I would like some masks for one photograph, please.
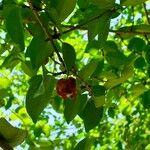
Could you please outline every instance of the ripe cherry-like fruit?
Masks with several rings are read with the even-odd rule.
[[[57,81],[56,90],[58,95],[64,99],[72,98],[76,97],[77,92],[76,89],[76,80],[72,77],[67,78],[69,79],[61,79]]]

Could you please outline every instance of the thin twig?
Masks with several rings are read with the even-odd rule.
[[[53,37],[52,36],[44,25],[41,21],[39,16],[37,12],[34,8],[32,4],[32,1],[30,0],[28,0],[30,8],[32,11],[38,24],[39,24],[41,28],[45,34],[47,39],[49,39],[49,40],[51,43],[54,49],[54,50],[56,53],[60,62],[61,62],[64,67],[65,67],[65,64],[60,54],[59,53],[59,52],[56,46],[55,45],[54,40],[53,42]]]
[[[146,18],[149,25],[150,25],[150,20],[148,16],[149,16],[148,12],[146,8],[146,4],[144,3],[143,2],[143,6]]]
[[[85,25],[86,25],[91,22],[98,19],[107,13],[112,13],[116,12],[116,9],[112,9],[112,10],[107,11],[109,10],[105,11],[97,16],[93,16],[95,17],[89,19],[89,20],[75,26],[73,26],[67,30],[62,32],[60,35],[60,33],[53,35],[54,40],[56,38],[57,38],[62,35],[70,32],[83,27]]]
[[[146,8],[146,3],[143,3],[143,6],[146,18],[149,25],[150,25],[150,21],[148,12]],[[147,34],[144,34],[144,36],[150,46],[150,42],[148,38]]]

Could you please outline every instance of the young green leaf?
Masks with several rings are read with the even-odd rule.
[[[64,61],[67,68],[69,70],[75,65],[76,55],[75,50],[73,46],[67,43],[63,43],[62,46],[62,52]]]
[[[24,36],[23,27],[21,14],[20,9],[19,7],[12,5],[13,6],[11,10],[10,10],[8,15],[7,16],[5,21],[6,25],[6,26],[8,33],[13,41],[17,44],[18,44],[21,50],[23,51],[25,47],[24,42]]]

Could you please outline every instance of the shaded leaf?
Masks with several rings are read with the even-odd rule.
[[[145,60],[142,56],[138,58],[137,58],[134,63],[134,67],[140,69],[142,69],[146,64]]]
[[[13,69],[22,59],[21,56],[22,58],[21,54],[17,53],[13,53],[9,55],[8,55],[5,59],[1,66],[2,67],[4,67],[8,69],[9,68]]]
[[[134,6],[136,5],[144,2],[148,0],[131,0],[133,1],[129,0],[121,0],[121,5],[126,6],[131,6],[129,5]]]
[[[141,97],[142,97],[142,103],[144,107],[145,108],[150,109],[150,90],[146,91]]]
[[[129,78],[133,75],[133,67],[131,64],[130,66],[126,66],[123,71],[122,70],[121,77],[119,78],[109,79],[105,84],[106,89],[115,87],[116,86],[122,83],[123,83]]]
[[[112,66],[116,68],[118,68],[125,64],[127,61],[127,57],[122,53],[119,51],[115,51],[117,52],[108,52],[105,57],[108,63]]]
[[[74,150],[91,150],[92,145],[93,141],[92,139],[86,138],[82,140],[75,146]]]
[[[29,115],[32,119],[34,123],[36,122],[40,114],[44,109],[47,105],[50,100],[52,92],[54,88],[55,81],[53,77],[49,76],[46,76],[42,77],[41,75],[37,75],[37,76],[32,77],[30,81],[30,86],[27,93],[26,98],[26,108]]]
[[[62,46],[62,48],[63,58],[67,68],[69,70],[75,65],[76,55],[75,50],[73,46],[67,43],[63,43]]]
[[[94,103],[96,107],[100,107],[104,105],[105,101],[105,87],[104,86],[96,85],[92,87],[92,95],[94,102]]]
[[[150,64],[150,46],[148,44],[145,49],[146,49],[145,58],[148,64]]]
[[[128,45],[128,49],[132,50],[133,51],[139,52],[144,51],[146,45],[144,40],[140,38],[134,37],[136,38],[132,38],[129,43]]]
[[[38,69],[43,63],[44,65],[45,60],[49,57],[53,50],[52,46],[48,43],[50,42],[46,42],[45,40],[37,38],[38,37],[34,37],[31,42],[27,49],[26,53],[26,57],[29,57],[31,61],[33,68],[34,69]]]
[[[82,112],[86,104],[87,98],[87,96],[85,95],[78,95],[75,100],[73,100],[69,99],[64,101],[64,107],[65,105],[64,114],[65,118],[67,122],[67,123],[71,123],[69,122],[72,121],[76,115]]]
[[[71,14],[74,9],[76,4],[76,0],[62,0],[64,1],[60,0],[51,0],[52,6],[55,7],[58,13],[59,18],[62,22],[63,21]],[[67,7],[68,6],[70,7]]]
[[[115,0],[92,0],[90,1],[101,9],[105,9],[112,8],[114,6],[115,2]]]
[[[92,100],[88,101],[84,109],[82,114],[79,116],[83,119],[86,132],[87,132],[92,129],[98,125],[103,115],[103,107],[96,108],[93,101]]]
[[[25,47],[24,42],[24,38],[23,27],[21,15],[20,8],[16,6],[12,5],[13,6],[11,10],[10,10],[8,15],[7,16],[5,21],[7,30],[10,36],[15,43],[19,45],[20,49],[23,51]]]
[[[27,132],[24,130],[14,127],[4,118],[0,118],[0,134],[8,143],[10,145],[13,147],[21,144],[25,139],[27,135]]]
[[[100,60],[98,59],[94,59],[96,60],[91,60],[87,65],[80,70],[79,75],[80,76],[84,79],[86,80],[87,79],[93,74],[96,69],[98,64]]]

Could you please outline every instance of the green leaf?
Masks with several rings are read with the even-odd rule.
[[[10,85],[10,80],[8,78],[4,77],[0,77],[0,89],[7,89]]]
[[[105,57],[108,63],[112,66],[116,68],[118,68],[125,64],[127,62],[127,58],[124,54],[119,51],[115,51],[117,52],[111,52],[107,53]]]
[[[50,8],[52,7],[48,8],[48,13],[49,17],[54,24],[56,25],[60,32],[61,33],[62,32],[61,25],[61,21],[59,17],[56,9],[54,8]]]
[[[64,107],[65,105],[64,114],[65,118],[67,122],[67,123],[71,123],[69,122],[72,121],[76,115],[81,113],[83,110],[86,104],[87,100],[87,95],[83,94],[84,95],[77,95],[76,99],[74,100],[68,99],[64,101]]]
[[[102,14],[102,16],[100,18],[93,21],[89,23],[88,24],[88,37],[89,41],[93,40],[96,36],[97,34],[98,36],[99,47],[103,46],[103,45],[107,38],[109,30],[110,22],[110,18],[112,14],[109,11],[104,14]]]
[[[133,51],[139,52],[144,51],[146,45],[144,40],[140,38],[134,37],[136,38],[132,38],[129,43],[128,45],[128,49],[132,50]]]
[[[76,0],[62,0],[64,1],[60,0],[51,0],[52,5],[55,7],[58,13],[59,18],[62,22],[63,21],[71,14],[74,9],[76,4]],[[68,6],[70,7],[67,7]]]
[[[88,23],[88,38],[89,42],[93,40],[96,36],[97,35],[98,35],[99,24],[99,20],[97,19],[93,21]]]
[[[96,96],[94,97],[105,95],[105,87],[104,86],[96,85],[92,87],[92,95]]]
[[[97,51],[98,51],[100,47],[99,48],[99,44],[98,41],[94,40],[89,42],[88,43],[85,49],[86,54],[87,53],[91,53],[89,52],[93,50],[93,49]]]
[[[105,83],[105,87],[106,89],[111,88],[112,88],[119,85],[119,84],[123,83],[129,78],[133,75],[133,66],[131,65],[127,65],[129,66],[125,66],[121,74],[121,77],[119,78],[114,78],[110,79]]]
[[[26,98],[26,108],[29,115],[32,119],[34,123],[36,122],[40,114],[44,109],[47,105],[50,100],[51,96],[52,93],[54,88],[55,82],[54,78],[50,76],[44,76],[39,75],[32,77],[30,81],[30,86],[27,93]]]
[[[89,78],[94,72],[96,69],[98,65],[100,60],[99,59],[95,59],[93,60],[92,60],[84,67],[80,70],[79,75],[81,77],[85,80]]]
[[[141,83],[139,84],[133,85],[131,88],[132,94],[132,98],[135,99],[145,92],[146,91],[146,87],[142,84]]]
[[[134,67],[140,69],[142,69],[146,64],[145,60],[142,56],[138,58],[137,58],[134,63]]]
[[[73,46],[67,43],[63,43],[62,46],[62,52],[64,61],[68,70],[69,70],[75,65],[76,55],[75,50]]]
[[[92,144],[93,144],[93,140],[89,138],[86,138],[82,140],[75,146],[74,150],[91,150]]]
[[[98,125],[103,115],[103,107],[96,108],[93,101],[91,100],[89,100],[86,105],[81,115],[79,116],[83,119],[86,132],[87,132],[92,129]]]
[[[92,97],[94,101],[94,103],[96,107],[100,107],[104,105],[105,101],[105,87],[104,86],[96,85],[92,87]]]
[[[148,0],[131,0],[133,1],[129,0],[121,0],[121,5],[126,6],[131,6],[129,5],[134,6],[136,5],[144,2]]]
[[[141,34],[144,33],[144,32],[149,34],[150,32],[150,25],[142,24],[138,25],[128,26],[121,27],[118,31],[120,35],[123,39],[130,38],[136,35],[139,35],[140,32]]]
[[[62,103],[62,98],[58,97],[60,96],[55,96],[54,99],[53,99],[51,104],[52,104],[53,109],[59,113],[60,112],[60,108]]]
[[[37,70],[33,69],[33,67],[30,61],[24,61],[26,62],[22,62],[21,65],[22,69],[24,72],[26,74],[31,77],[35,75],[36,75],[36,71]]]
[[[12,5],[13,6],[11,10],[10,10],[8,15],[7,16],[5,21],[6,25],[6,26],[8,33],[13,41],[14,41],[14,43],[18,44],[21,50],[23,51],[25,47],[24,42],[24,36],[23,27],[21,15],[20,8],[16,6]]]
[[[0,100],[7,96],[8,96],[8,91],[5,89],[0,89]]]
[[[112,8],[114,6],[115,2],[115,0],[92,0],[90,1],[101,9],[105,9]]]
[[[142,103],[144,107],[145,108],[150,109],[150,90],[146,91],[141,97],[142,97]]]
[[[24,130],[14,127],[4,118],[0,118],[0,134],[8,143],[10,145],[13,147],[21,144],[25,139],[27,135],[27,132]]]
[[[78,112],[79,111],[80,103],[79,99],[78,98],[74,100],[70,99],[65,100],[64,103],[65,108],[64,111],[64,115],[67,122],[69,125],[70,121],[72,121],[74,119]]]
[[[52,46],[48,43],[50,42],[46,42],[45,40],[37,38],[38,37],[34,37],[31,42],[27,49],[26,53],[26,57],[29,57],[31,61],[33,68],[33,69],[37,69],[37,71],[39,67],[44,64],[45,60],[49,57],[53,50]]]
[[[22,59],[22,58],[21,54],[17,53],[13,53],[9,55],[5,58],[5,59],[1,66],[2,67],[4,67],[8,69],[9,68],[13,69]]]
[[[99,18],[99,22],[98,37],[99,44],[102,48],[103,47],[107,39],[109,31],[110,23],[110,19],[112,15],[112,12],[108,11],[103,15],[103,16]]]
[[[146,49],[145,58],[148,64],[150,64],[150,46],[148,44],[145,49]]]
[[[107,42],[106,40],[104,47],[104,51],[105,55],[108,53],[113,52],[117,52],[118,51],[118,47],[116,43],[113,41],[108,40]]]

